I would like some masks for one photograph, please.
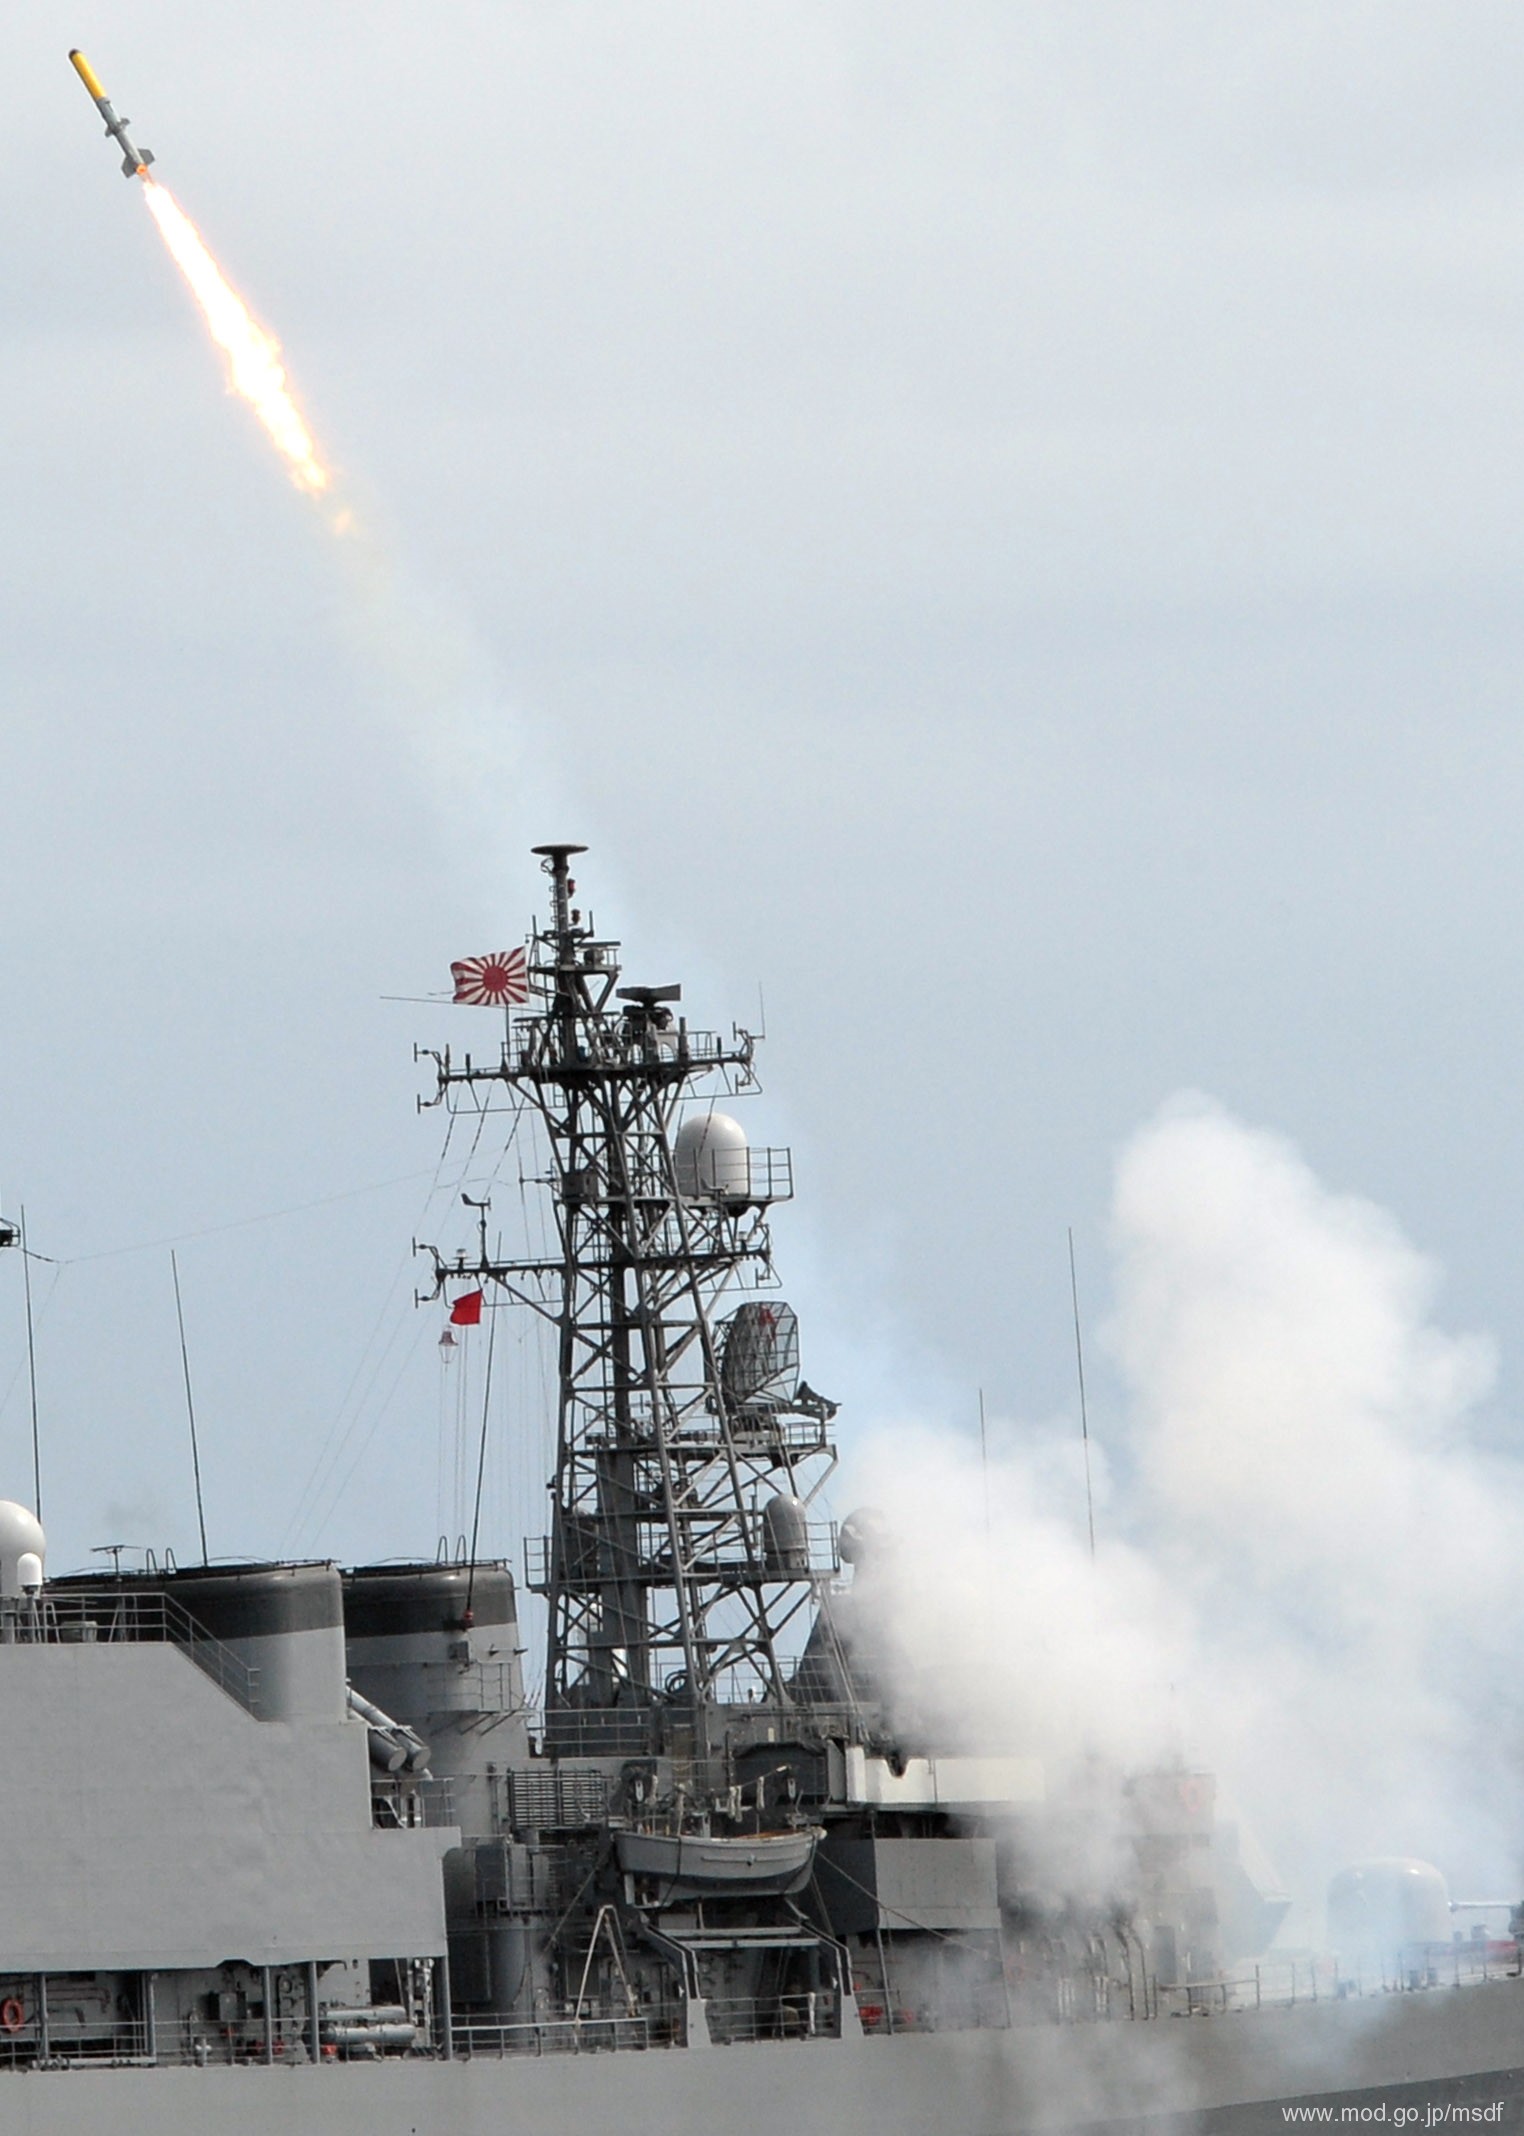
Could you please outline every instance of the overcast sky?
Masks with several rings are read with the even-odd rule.
[[[450,959],[518,940],[540,896],[532,842],[585,841],[584,889],[641,980],[681,979],[695,1021],[768,1018],[758,1137],[794,1144],[800,1201],[775,1227],[811,1381],[842,1400],[847,1436],[899,1409],[975,1429],[977,1389],[1011,1426],[1075,1408],[1065,1229],[1074,1226],[1103,1443],[1121,1399],[1105,1360],[1110,1179],[1122,1144],[1183,1088],[1290,1139],[1330,1188],[1370,1196],[1445,1270],[1440,1323],[1496,1338],[1502,1365],[1484,1429],[1513,1443],[1520,1411],[1520,1061],[1524,408],[1524,16],[1504,4],[780,4],[190,5],[19,0],[0,31],[12,184],[0,238],[0,823],[0,1198],[63,1269],[36,1266],[45,1511],[58,1567],[113,1539],[190,1551],[195,1535],[166,1243],[178,1237],[214,1551],[431,1552],[447,1498],[436,1316],[412,1313],[409,1239],[456,1223],[423,1208],[441,1143],[412,1044],[486,1040],[491,1019],[384,1000],[443,987]],[[77,42],[285,353],[308,414],[381,558],[358,572],[239,404],[66,59]],[[0,1274],[0,1490],[30,1496],[20,1266]],[[498,1459],[494,1547],[540,1525],[535,1373],[515,1382],[522,1456]],[[339,1432],[333,1505],[306,1487]]]

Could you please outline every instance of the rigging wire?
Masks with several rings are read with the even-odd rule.
[[[406,1328],[406,1318],[396,1316],[392,1330],[367,1374],[366,1369],[380,1331],[392,1312],[397,1288],[412,1258],[410,1250],[403,1255],[316,1460],[286,1532],[286,1540],[319,1534],[335,1509],[397,1393],[400,1378],[418,1348],[418,1335],[409,1340],[385,1398],[348,1462],[337,1491],[333,1482]],[[454,1195],[467,1183],[491,1107],[479,1110],[471,1144],[448,1181],[444,1179],[461,1114],[449,1112],[444,1142],[414,1228],[420,1230],[431,1206],[440,1194]],[[457,1420],[453,1511],[449,1524],[457,1532],[464,1531],[469,1471],[467,1413],[463,1408]],[[521,1116],[516,1112],[493,1176],[500,1171],[516,1141]],[[466,1402],[469,1376],[464,1353],[456,1400],[458,1409]],[[440,1472],[437,1510],[443,1520],[444,1479]]]
[[[312,1465],[282,1537],[283,1551],[309,1530],[308,1518],[313,1500],[325,1489],[334,1467],[342,1460],[358,1417],[390,1355],[404,1325],[400,1318],[393,1321],[392,1331],[356,1401],[356,1413],[342,1431],[340,1427],[364,1375],[375,1344],[392,1311],[393,1300],[412,1260],[411,1246],[400,1257],[374,1322],[359,1352],[351,1377]],[[449,1154],[455,1119],[451,1114],[440,1155],[430,1176],[430,1182],[413,1228],[419,1228],[440,1188],[440,1179]]]
[[[285,1208],[222,1222],[186,1232],[78,1255],[58,1257],[58,1266],[70,1267],[193,1242],[201,1239],[298,1215],[431,1176],[424,1170],[339,1192]]]
[[[415,1325],[413,1337],[400,1361],[391,1385],[363,1437],[353,1451],[348,1466],[334,1484],[320,1510],[315,1510],[311,1518],[309,1532],[319,1533],[331,1518],[347,1492],[350,1484],[401,1388],[405,1375],[427,1331],[427,1325],[420,1319]]]

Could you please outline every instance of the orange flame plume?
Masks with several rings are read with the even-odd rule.
[[[245,304],[227,282],[196,229],[166,189],[143,173],[144,195],[167,246],[204,315],[213,338],[224,353],[230,387],[251,406],[282,457],[293,482],[305,493],[316,495],[328,490],[332,476],[319,457],[316,444],[290,393],[278,341],[255,321]]]

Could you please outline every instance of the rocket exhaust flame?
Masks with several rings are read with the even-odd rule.
[[[229,386],[253,409],[281,456],[295,485],[310,496],[328,491],[332,477],[323,464],[314,439],[292,397],[277,340],[254,319],[247,306],[228,283],[196,229],[167,190],[141,170],[145,200],[226,361]]]
[[[166,190],[148,175],[152,152],[136,148],[128,132],[128,121],[117,114],[100,80],[81,51],[73,49],[69,59],[104,120],[107,133],[123,151],[123,172],[143,181],[145,199],[165,241],[226,360],[229,386],[252,407],[280,454],[295,485],[309,495],[320,495],[330,489],[332,477],[318,455],[316,444],[290,393],[277,339],[257,323],[243,301],[229,285],[193,224]],[[342,508],[332,518],[333,531],[343,534],[353,531],[353,513]]]

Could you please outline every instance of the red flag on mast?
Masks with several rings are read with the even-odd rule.
[[[475,1326],[480,1324],[483,1307],[483,1292],[478,1289],[460,1295],[453,1303],[450,1314],[450,1323],[457,1326]]]
[[[520,948],[457,961],[451,964],[455,1003],[469,1005],[513,1005],[526,1003],[528,996],[526,951]]]

